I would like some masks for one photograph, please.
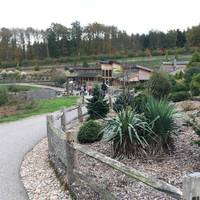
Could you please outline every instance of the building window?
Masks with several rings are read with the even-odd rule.
[[[109,76],[108,71],[107,69],[106,71],[106,77],[108,77]]]
[[[113,71],[109,70],[109,77],[112,77],[112,72]]]

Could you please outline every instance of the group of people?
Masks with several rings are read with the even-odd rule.
[[[80,95],[84,94],[88,94],[91,95],[92,93],[92,87],[93,86],[84,84],[80,86]]]
[[[80,93],[80,95],[87,94],[92,95],[92,89],[93,89],[92,85],[88,85],[84,84],[79,87]],[[104,95],[105,95],[109,86],[105,83],[102,83],[101,88],[102,91]]]

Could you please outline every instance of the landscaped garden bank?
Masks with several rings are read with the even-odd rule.
[[[164,154],[160,156],[154,157],[127,159],[129,158],[116,159],[128,166],[130,166],[153,177],[163,180],[181,189],[182,189],[182,177],[188,173],[195,172],[200,170],[199,151],[199,147],[192,142],[199,139],[190,126],[186,124],[182,117],[179,122],[178,136],[173,138],[175,139],[174,143],[175,149],[173,153],[169,154]],[[48,148],[47,139],[43,139],[30,153],[26,155],[22,164],[21,173],[23,182],[28,192],[30,199],[42,199],[45,195],[48,197],[55,195],[58,199],[65,199],[69,198],[63,194],[68,195],[68,191],[63,188],[59,183],[48,161]],[[172,198],[149,187],[137,181],[133,181],[133,180],[105,165],[100,163],[89,157],[79,153],[77,158],[79,169],[93,179],[98,184],[102,185],[111,192],[116,195],[117,199],[128,199],[126,200],[135,199],[172,199]],[[109,143],[102,141],[101,141],[90,144],[83,144],[91,149],[104,154],[107,156],[112,157],[113,153]],[[194,101],[185,101],[177,104],[177,109],[185,113],[186,106],[191,108],[186,113],[191,114],[200,109],[200,102]],[[98,195],[87,188],[77,187],[77,195],[79,195],[80,199],[100,199]],[[74,132],[79,130],[78,122],[72,124]],[[66,173],[64,167],[60,169],[60,174],[64,175]]]

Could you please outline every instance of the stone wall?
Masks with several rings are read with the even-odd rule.
[[[49,89],[40,89],[36,90],[32,90],[24,92],[24,95],[26,95],[27,99],[37,100],[42,99],[48,99],[55,98],[57,96],[57,92],[55,90]]]

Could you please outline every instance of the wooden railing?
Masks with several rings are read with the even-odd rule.
[[[82,114],[81,106],[67,110],[63,109],[61,117],[62,130],[54,127],[54,123],[53,116],[47,116],[47,127],[49,148],[49,152],[55,154],[62,162],[65,166],[67,170],[67,181],[68,187],[73,193],[73,185],[75,182],[81,184],[86,185],[99,194],[102,199],[109,200],[116,199],[113,193],[112,194],[102,186],[98,185],[97,183],[82,172],[78,171],[76,166],[75,153],[80,152],[116,170],[121,172],[129,177],[137,180],[147,185],[176,199],[195,200],[199,199],[200,193],[200,177],[199,173],[190,175],[183,178],[183,186],[184,190],[183,192],[178,188],[163,181],[152,177],[133,168],[125,165],[124,164],[105,155],[79,144],[72,142],[70,132],[66,132],[66,114],[75,109],[77,109],[77,113]],[[79,120],[81,123],[82,119],[79,115]]]

